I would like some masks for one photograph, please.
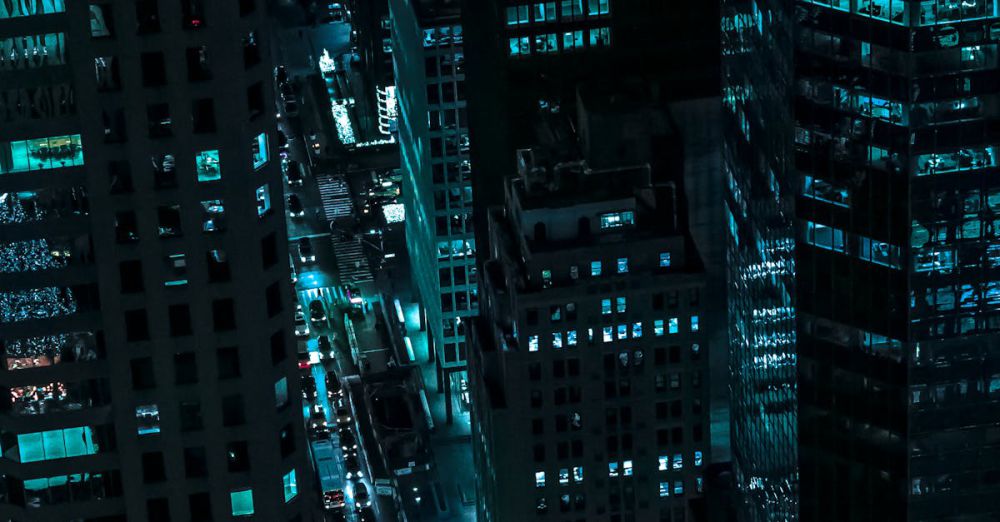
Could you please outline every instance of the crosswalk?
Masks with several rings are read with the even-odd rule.
[[[358,283],[369,282],[373,280],[373,276],[361,244],[357,239],[344,237],[340,234],[334,233],[331,237],[340,280],[345,283]],[[332,221],[342,217],[354,215],[354,206],[346,180],[342,176],[324,175],[317,178],[324,214],[327,221]]]

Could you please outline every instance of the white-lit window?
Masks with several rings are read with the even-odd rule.
[[[664,497],[669,497],[670,487],[670,482],[659,482],[659,497],[663,498]]]
[[[683,455],[679,453],[673,455],[672,464],[672,469],[677,470],[683,469]]]
[[[160,433],[160,416],[157,404],[150,404],[136,407],[135,411],[138,431],[138,435],[144,435]]]
[[[617,258],[617,271],[619,274],[628,272],[628,258]]]
[[[270,190],[269,186],[265,184],[257,188],[255,193],[256,195],[256,200],[258,217],[264,217],[271,209],[271,205]]]
[[[573,481],[576,483],[582,483],[584,476],[584,470],[582,466],[574,466],[573,469]]]
[[[563,347],[563,336],[561,332],[552,332],[552,344],[554,349],[559,349]]]
[[[615,228],[634,224],[634,213],[631,211],[623,211],[601,214],[600,219],[601,229]],[[569,37],[571,33],[566,32],[563,38]],[[564,47],[569,48],[569,45],[564,45]]]
[[[636,322],[632,324],[632,338],[642,338],[642,322]]]
[[[659,267],[671,267],[671,254],[668,252],[661,252],[659,255]]]
[[[602,315],[608,315],[612,313],[611,298],[606,298],[602,299],[601,306],[601,311]]]
[[[664,335],[664,321],[659,319],[654,321],[654,336],[660,336]]]
[[[528,339],[528,344],[529,352],[537,352],[539,348],[539,341],[537,335],[531,335]]]
[[[573,346],[577,345],[577,330],[571,330],[566,333],[567,346]]]
[[[559,485],[567,485],[569,482],[569,468],[561,468],[559,471]]]
[[[700,450],[694,452],[694,466],[699,467],[702,465],[703,458],[703,454]]]
[[[602,328],[603,338],[603,342],[613,342],[613,327],[607,326]]]
[[[608,471],[609,477],[615,478],[619,476],[619,466],[618,462],[608,462]]]
[[[631,476],[633,475],[633,471],[632,460],[625,460],[623,463],[623,476]]]
[[[538,489],[545,486],[545,471],[535,471],[535,484]]]
[[[625,297],[616,297],[616,313],[622,313],[626,312],[627,302]]]
[[[691,331],[694,332],[698,332],[699,330],[699,316],[695,315],[690,317]]]
[[[617,340],[627,339],[628,329],[628,324],[621,324],[617,326]]]
[[[668,331],[670,334],[674,334],[678,333],[678,318],[674,317],[669,319],[668,324]]]
[[[591,261],[591,276],[596,277],[601,275],[602,265],[601,261]]]
[[[669,468],[669,456],[658,456],[658,471],[667,471]]]

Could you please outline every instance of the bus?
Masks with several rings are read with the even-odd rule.
[[[343,481],[337,472],[335,447],[329,438],[311,442],[311,447],[314,464],[318,477],[325,510],[343,509],[345,505],[344,486]]]

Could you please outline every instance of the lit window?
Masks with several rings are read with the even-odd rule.
[[[636,322],[632,324],[632,338],[642,338],[642,322]]]
[[[561,468],[559,471],[559,485],[567,485],[569,482],[569,468]]]
[[[0,173],[8,173],[44,170],[84,165],[84,158],[81,138],[79,134],[15,141],[8,144],[0,143]],[[9,152],[11,157],[7,158],[3,152]],[[15,53],[11,49],[10,54]]]
[[[615,478],[619,476],[619,466],[618,462],[608,462],[608,469],[609,477]]]
[[[535,484],[538,489],[545,486],[545,471],[535,471]]]
[[[268,142],[266,133],[260,133],[251,143],[253,167],[255,171],[264,166],[269,160]]]
[[[621,274],[622,273],[628,273],[628,258],[617,258],[617,272]]]
[[[690,320],[691,322],[691,331],[694,332],[698,332],[699,330],[699,316],[695,315],[696,316],[691,316]]]
[[[684,494],[684,486],[683,481],[674,481],[674,484],[673,493],[675,496],[679,496]]]
[[[515,56],[530,55],[530,42],[529,37],[525,36],[523,37],[509,38],[509,52],[510,56]]]
[[[552,332],[552,342],[553,348],[558,349],[563,347],[563,336],[561,332]]]
[[[591,276],[595,277],[601,275],[602,267],[601,261],[591,261]]]
[[[588,16],[596,16],[606,14],[608,14],[609,10],[609,0],[588,0]]]
[[[573,481],[576,483],[582,483],[584,475],[584,471],[582,466],[574,466],[573,469]]]
[[[699,493],[703,493],[704,489],[703,483],[703,479],[701,476],[697,476],[695,480],[696,480],[696,491]]]
[[[587,331],[587,339],[589,343],[593,343],[594,339],[594,329],[592,328],[588,328]]]
[[[628,328],[628,324],[621,324],[617,326],[617,340],[627,339]]]
[[[569,50],[583,47],[583,30],[577,30],[575,31],[568,31],[563,34],[563,50]]]
[[[659,255],[659,267],[671,267],[671,254],[668,252],[661,252]]]
[[[566,333],[567,345],[570,346],[575,346],[577,343],[577,330],[571,330]]]
[[[230,495],[231,501],[231,510],[232,516],[248,516],[254,514],[254,509],[252,489],[247,489],[231,491]]]
[[[602,300],[601,305],[601,309],[602,315],[608,315],[612,313],[611,301],[610,297]]]
[[[221,168],[219,150],[208,150],[199,152],[195,157],[197,177],[199,182],[209,182],[221,179]]]
[[[551,270],[542,270],[542,275],[543,287],[547,288],[552,286]]]
[[[158,409],[158,405],[155,404],[136,406],[136,418],[138,435],[142,435],[155,434],[160,432],[160,417]]]
[[[528,339],[528,344],[529,352],[537,352],[539,348],[539,341],[537,335],[531,335]]]
[[[626,297],[616,297],[616,313],[622,313],[626,312]]]
[[[668,331],[670,334],[674,334],[678,333],[678,320],[675,316],[674,318],[669,318],[668,325]]]
[[[610,45],[610,28],[606,27],[602,27],[598,28],[593,28],[589,30],[590,38],[590,47],[606,47]]]
[[[0,2],[0,19],[41,15],[61,12],[65,12],[65,0],[37,0],[25,2],[22,0],[14,2]]]
[[[654,336],[660,336],[664,335],[664,321],[659,319],[654,321]]]
[[[623,475],[626,476],[632,476],[633,474],[632,460],[625,460],[623,463]]]
[[[634,213],[631,211],[623,211],[621,212],[605,213],[600,216],[601,229],[617,228],[620,227],[634,224]],[[570,33],[566,33],[567,37]]]
[[[698,467],[702,465],[703,458],[703,454],[702,451],[695,451],[694,454],[694,466]]]
[[[556,20],[556,10],[555,1],[549,2],[534,3],[534,22],[551,22]]]
[[[607,326],[602,328],[603,336],[603,342],[613,342],[613,327]]]
[[[670,486],[670,482],[659,482],[659,497],[663,498],[664,497],[669,497]]]
[[[225,210],[223,200],[209,200],[201,201],[202,211],[202,231],[206,233],[218,232],[225,229]]]
[[[679,453],[674,455],[673,454],[672,465],[672,469],[677,470],[683,469],[683,455]]]
[[[577,265],[572,265],[570,268],[570,275],[571,279],[575,280],[579,278],[579,270]]]
[[[93,440],[93,433],[91,427],[76,427],[17,435],[17,445],[19,453],[20,462],[25,463],[66,458],[96,454],[99,449]]]
[[[271,203],[269,186],[265,184],[256,189],[256,200],[258,217],[264,217],[271,209]]]
[[[296,471],[293,469],[283,476],[284,499],[286,503],[290,501],[297,496],[298,489],[297,491]]]
[[[667,471],[669,468],[669,456],[658,456],[658,471]]]
[[[282,377],[281,379],[275,382],[274,386],[276,406],[279,409],[287,405],[289,401],[287,377]]]

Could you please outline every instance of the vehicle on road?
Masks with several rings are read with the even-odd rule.
[[[304,182],[303,170],[301,165],[298,161],[290,160],[285,163],[285,173],[287,182],[289,186],[301,186]]]
[[[350,425],[352,418],[346,402],[343,398],[336,400],[335,409],[338,426],[346,426]]]
[[[311,263],[316,261],[316,256],[313,250],[311,242],[309,238],[300,238],[298,242],[298,246],[300,261],[303,263]]]
[[[298,102],[297,98],[293,95],[287,97],[283,97],[283,110],[285,115],[293,117],[299,114]]]
[[[371,499],[366,486],[363,482],[355,482],[354,495],[355,505],[358,509],[371,506]]]
[[[334,490],[330,491],[324,491],[323,494],[324,506],[326,510],[340,509],[344,508],[346,504],[345,501],[345,497],[343,491],[339,490]]]
[[[329,439],[315,441],[311,443],[312,454],[316,471],[323,497],[324,508],[328,510],[343,509],[346,503],[343,478],[339,476],[337,472],[335,448]]]
[[[304,399],[311,401],[315,399],[317,394],[316,384],[314,378],[309,372],[301,376],[300,384]]]
[[[344,397],[343,388],[339,378],[335,372],[329,371],[326,376],[325,379],[328,398],[330,401]]]
[[[359,456],[355,453],[349,453],[345,455],[344,461],[346,472],[346,479],[360,479],[364,476],[360,466]]]
[[[295,327],[295,335],[300,338],[308,337],[310,333],[310,329],[308,325],[305,320],[304,316],[301,312],[297,312],[296,314],[294,323]]]
[[[278,84],[281,85],[286,83],[288,79],[287,70],[285,66],[280,65],[275,68],[275,79]]]
[[[317,299],[310,302],[309,307],[309,313],[311,322],[318,323],[326,322],[327,320],[326,308],[322,301]]]
[[[329,336],[325,335],[317,336],[318,345],[321,352],[328,355],[332,357],[332,345]]]
[[[353,432],[349,430],[339,430],[341,448],[345,453],[355,451],[358,449],[358,446],[356,438],[353,433]]]
[[[329,438],[331,434],[329,427],[325,424],[314,423],[310,423],[307,429],[307,432],[310,440],[324,440]]]
[[[293,218],[301,218],[305,215],[305,210],[299,197],[295,194],[291,194],[287,196],[288,210],[288,215]]]

